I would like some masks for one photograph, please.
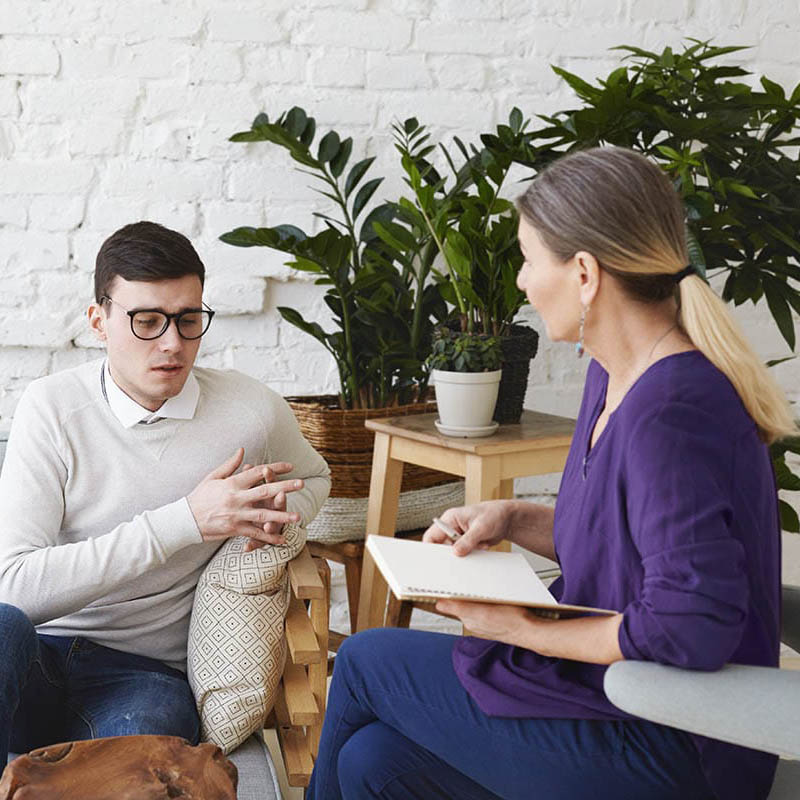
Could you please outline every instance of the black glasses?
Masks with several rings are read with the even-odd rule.
[[[170,321],[174,319],[178,333],[183,339],[192,340],[200,338],[207,331],[214,316],[215,312],[203,303],[204,309],[189,309],[173,314],[169,314],[159,309],[144,309],[128,310],[105,294],[101,299],[101,303],[105,300],[118,306],[127,313],[130,318],[131,330],[135,337],[144,340],[156,339],[165,333],[169,326]]]

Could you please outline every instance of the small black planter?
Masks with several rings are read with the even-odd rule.
[[[509,335],[501,338],[502,360],[502,374],[497,403],[494,412],[493,419],[501,424],[518,423],[521,417],[531,360],[537,353],[539,336],[535,330],[524,325],[512,324]]]

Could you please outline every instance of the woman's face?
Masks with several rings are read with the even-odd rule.
[[[565,263],[560,261],[543,243],[534,227],[521,217],[518,232],[520,245],[525,260],[517,276],[517,285],[526,295],[531,304],[544,322],[548,338],[553,341],[578,341],[578,322],[581,311],[579,284],[576,267],[571,260]]]

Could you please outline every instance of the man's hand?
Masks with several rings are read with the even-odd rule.
[[[284,524],[301,521],[298,512],[286,512],[286,494],[303,488],[304,482],[299,479],[276,481],[275,477],[291,471],[294,467],[286,461],[249,467],[235,474],[242,462],[244,450],[240,447],[235,454],[206,476],[186,498],[204,541],[213,541],[236,536],[247,536],[252,539],[247,549],[266,544],[280,544],[284,542],[281,532]]]

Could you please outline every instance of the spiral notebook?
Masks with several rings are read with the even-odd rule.
[[[461,599],[492,603],[526,606],[546,616],[567,617],[591,614],[608,615],[617,613],[611,610],[582,606],[559,604],[521,553],[486,550],[477,550],[464,557],[455,556],[450,546],[376,535],[367,537],[366,547],[391,590],[399,600],[432,603],[439,599]]]

